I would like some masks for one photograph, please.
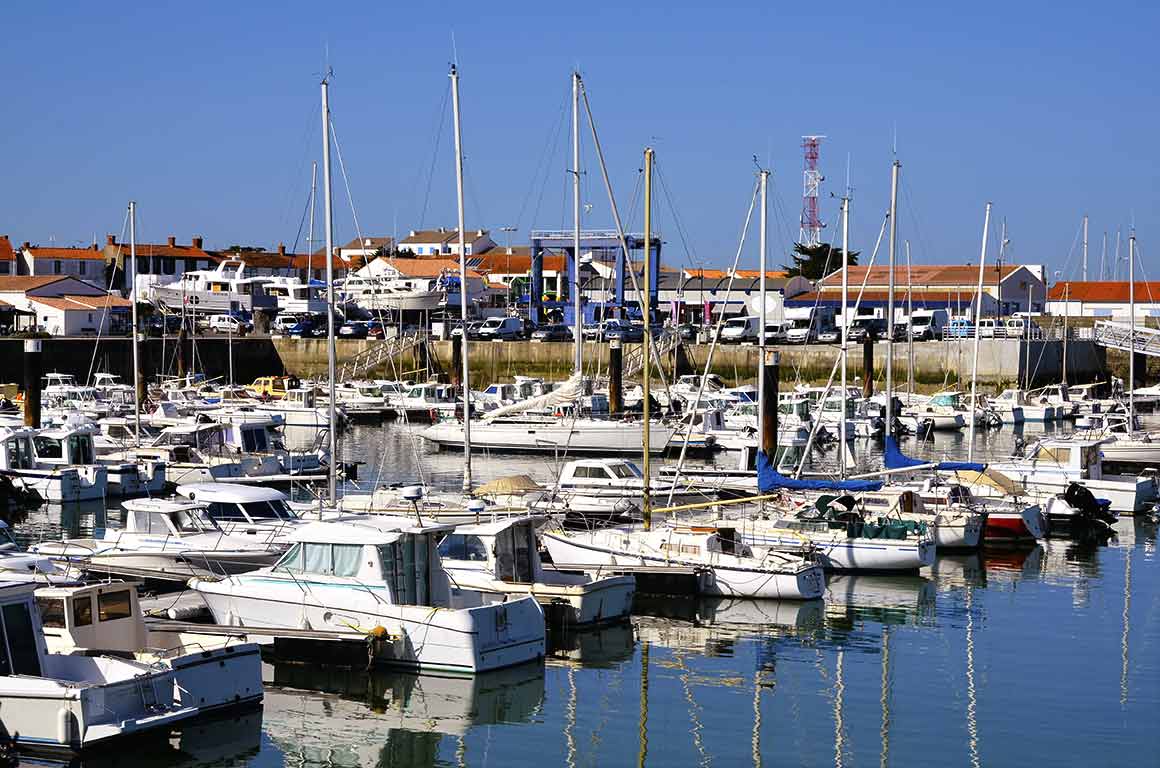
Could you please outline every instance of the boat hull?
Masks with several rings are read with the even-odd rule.
[[[201,594],[218,624],[230,626],[320,630],[349,633],[355,639],[371,634],[381,627],[392,646],[386,665],[409,669],[466,673],[471,674],[511,666],[543,658],[546,651],[543,612],[536,600],[528,596],[500,604],[453,610],[428,607],[390,604],[386,587],[340,583],[273,578],[265,570],[261,575],[237,576],[221,580],[192,579],[189,586]]]
[[[596,421],[573,423],[566,420],[559,422],[480,422],[471,424],[472,448],[497,452],[591,454],[604,456],[615,455],[640,455],[643,443],[643,428],[639,422]],[[442,447],[461,449],[464,443],[463,425],[458,422],[440,422],[421,433],[423,438]],[[653,424],[650,430],[649,449],[652,454],[664,453],[673,431],[659,424]]]

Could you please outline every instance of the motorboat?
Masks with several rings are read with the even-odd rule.
[[[94,652],[115,654],[152,667],[171,670],[173,674],[172,698],[175,706],[196,709],[199,715],[256,704],[263,698],[262,667],[259,646],[232,637],[200,632],[161,628],[144,621],[136,584],[118,581],[63,587],[40,587],[35,594],[41,617],[45,642],[49,653],[82,655]]]
[[[1110,509],[1110,501],[1095,498],[1091,491],[1076,483],[1071,483],[1064,493],[1050,498],[1043,507],[1050,525],[1050,535],[1078,538],[1088,536],[1105,539],[1115,534],[1114,527],[1118,517]]]
[[[318,391],[313,387],[300,387],[287,390],[283,398],[256,403],[254,409],[281,416],[284,426],[294,428],[308,428],[315,431],[330,428],[329,406],[319,404]],[[336,416],[340,423],[346,418],[342,408],[335,404]]]
[[[166,478],[166,466],[164,461],[153,457],[140,457],[114,453],[98,454],[95,444],[95,436],[101,433],[98,426],[90,422],[77,420],[75,414],[58,427],[41,430],[35,435],[32,442],[37,463],[46,466],[75,467],[94,478],[94,485],[99,486],[99,467],[104,468],[105,478],[104,496],[112,498],[141,496],[162,491]],[[91,487],[89,498],[100,498],[97,487]]]
[[[943,431],[960,430],[966,426],[970,417],[969,412],[963,408],[959,398],[960,393],[948,391],[937,393],[924,401],[915,398],[898,413],[898,420],[909,430],[916,433],[924,433],[928,430]]]
[[[107,470],[104,465],[89,463],[80,464],[46,463],[38,461],[33,441],[39,437],[45,440],[50,439],[37,430],[25,427],[12,427],[0,426],[0,470],[15,478],[19,478],[24,485],[38,493],[42,499],[52,502],[75,502],[104,498],[107,490]]]
[[[39,543],[32,548],[35,553],[70,563],[90,574],[112,574],[183,582],[194,576],[237,573],[255,570],[278,560],[287,547],[277,542],[274,530],[260,535],[227,534],[208,513],[207,504],[185,500],[137,499],[124,502],[125,518],[123,527],[103,530],[100,536]]]
[[[937,508],[941,505],[959,505],[986,510],[986,520],[983,531],[983,544],[1006,544],[1011,545],[1032,544],[1047,537],[1048,523],[1041,506],[1027,489],[987,466],[983,471],[969,470],[944,473],[934,478],[924,479],[918,486],[918,491],[924,502]]]
[[[624,526],[587,531],[542,530],[541,538],[556,566],[644,566],[694,569],[703,573],[698,589],[699,594],[752,598],[813,599],[821,597],[825,588],[825,577],[820,565],[795,554],[771,551],[757,554],[740,539],[735,525],[723,526],[667,522],[654,527]]]
[[[877,491],[863,492],[854,497],[864,516],[910,521],[926,525],[931,532],[936,547],[940,549],[974,549],[981,545],[983,532],[987,518],[987,511],[982,506],[952,502],[948,499],[940,499],[928,504],[921,494],[921,489],[929,480],[910,484],[888,485]]]
[[[626,498],[637,502],[643,494],[645,483],[642,471],[636,464],[626,459],[613,458],[570,460],[563,468],[556,485],[548,491],[558,496],[572,494],[605,498]],[[712,491],[688,486],[681,486],[670,480],[650,478],[648,485],[649,492],[655,498],[666,500],[666,504],[677,505],[708,501],[716,497]]]
[[[1016,388],[1006,389],[990,401],[990,405],[1005,423],[1013,424],[1027,422],[1053,422],[1063,417],[1059,408],[1045,397]]]
[[[539,601],[548,615],[554,615],[565,627],[595,624],[626,619],[631,613],[636,579],[630,575],[593,576],[546,570],[540,561],[535,530],[549,519],[544,517],[525,516],[502,518],[490,522],[459,526],[440,541],[438,551],[452,584],[452,590],[474,590],[493,601],[504,602],[516,596],[530,595]]]
[[[643,443],[644,427],[642,421],[597,419],[566,416],[537,416],[526,414],[516,417],[500,417],[471,423],[471,439],[473,450],[504,452],[525,452],[559,454],[640,455]],[[461,421],[445,420],[434,424],[420,433],[424,439],[443,448],[462,448],[464,441],[464,428]],[[663,453],[669,445],[674,429],[655,420],[650,424],[649,449],[652,454]]]
[[[404,311],[425,311],[436,310],[448,304],[448,292],[443,278],[404,278],[368,277],[353,275],[344,280],[336,281],[336,292],[344,302],[353,303],[361,309],[371,312],[387,310]]]
[[[424,525],[402,518],[371,517],[359,522],[311,522],[289,533],[294,546],[272,567],[219,579],[194,578],[188,584],[204,598],[217,623],[228,626],[289,628],[346,633],[359,638],[372,633],[391,645],[387,664],[424,671],[478,673],[541,659],[545,656],[545,628],[542,608],[532,596],[516,597],[503,603],[486,604],[478,593],[460,593],[461,605],[453,602],[450,583],[436,548],[436,538],[453,530],[452,526]]]
[[[263,284],[264,293],[276,299],[279,312],[285,314],[300,314],[325,315],[329,309],[324,295],[325,283],[313,281],[305,283],[295,277],[281,276],[257,277]]]
[[[228,479],[258,479],[264,476],[277,476],[284,473],[277,456],[268,452],[257,452],[258,445],[268,447],[265,426],[258,425],[249,429],[210,421],[200,421],[192,424],[181,424],[164,428],[151,444],[126,449],[120,452],[107,454],[107,458],[118,459],[154,460],[163,463],[166,483],[210,482]],[[243,453],[246,438],[240,443],[236,440],[241,434],[248,437],[254,454]]]
[[[206,313],[252,312],[258,310],[277,310],[278,298],[265,292],[266,278],[245,276],[246,263],[242,260],[230,258],[222,261],[212,270],[193,270],[186,272],[176,281],[151,285],[149,299],[154,305],[172,313],[190,312]]]
[[[1160,490],[1155,473],[1136,475],[1105,475],[1102,468],[1102,454],[1108,439],[1052,439],[1041,439],[1029,448],[1024,456],[989,464],[991,469],[1009,478],[1033,493],[1048,496],[1065,492],[1070,482],[1078,482],[1100,498],[1108,499],[1115,511],[1132,514],[1151,508],[1160,497]]]
[[[450,386],[433,382],[428,382],[413,385],[397,399],[396,411],[398,416],[412,422],[435,422],[442,418],[454,417],[461,403],[455,388]]]
[[[75,576],[49,558],[45,556],[23,550],[13,537],[12,530],[6,522],[0,520],[0,584],[9,582],[48,584],[68,584],[77,582]]]
[[[63,753],[84,751],[119,737],[160,730],[199,714],[199,707],[177,703],[174,696],[176,677],[173,669],[111,655],[49,653],[44,635],[41,614],[35,595],[38,584],[30,583],[0,583],[0,611],[5,619],[0,625],[0,639],[9,651],[4,675],[0,676],[0,730],[6,741],[22,749]],[[94,609],[91,603],[81,618],[91,621],[115,607],[109,597]]]

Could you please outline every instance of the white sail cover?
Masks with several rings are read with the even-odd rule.
[[[498,417],[516,414],[534,410],[549,409],[558,405],[565,405],[574,403],[581,394],[582,375],[575,374],[551,392],[504,406],[488,412],[483,415],[483,419],[489,421]]]

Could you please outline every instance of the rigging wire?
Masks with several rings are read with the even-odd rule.
[[[337,157],[346,192],[357,237],[361,245],[364,241],[363,235],[359,223],[347,174],[338,136],[333,119],[331,119],[330,124]],[[331,258],[331,254],[327,254],[327,259]]]
[[[529,186],[520,205],[514,225],[518,228],[521,224],[528,205],[542,173],[546,179],[550,172],[549,157],[549,151],[554,152],[554,147],[559,135],[560,129],[566,116],[567,98],[562,101],[559,113],[553,122],[557,126],[553,131],[553,123],[549,123],[547,137],[539,154]],[[539,199],[542,199],[542,191]],[[539,206],[537,202],[537,212]]]
[[[446,121],[447,106],[451,90],[451,86],[449,82],[443,100],[438,112],[438,122],[432,152],[430,167],[427,174],[427,181],[422,205],[419,217],[419,228],[421,229],[425,226],[426,217],[439,149],[441,145],[441,138]]]

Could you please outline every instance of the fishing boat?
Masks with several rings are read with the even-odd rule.
[[[113,498],[137,496],[159,492],[163,489],[166,477],[166,467],[164,461],[153,458],[111,453],[103,455],[97,454],[93,437],[100,432],[96,425],[78,420],[74,413],[62,426],[39,430],[32,441],[36,462],[43,466],[75,467],[95,478],[99,475],[98,467],[103,468],[105,476],[104,496]],[[90,498],[98,498],[98,487],[92,487]]]
[[[390,665],[425,671],[478,673],[540,659],[545,655],[544,613],[533,596],[517,597],[504,603],[484,604],[478,594],[459,595],[471,608],[454,605],[449,581],[436,548],[435,537],[453,531],[453,526],[421,525],[405,519],[377,517],[358,522],[312,522],[297,528],[287,537],[294,545],[273,567],[220,579],[194,578],[188,585],[203,596],[217,623],[229,626],[292,628],[341,632],[359,636],[378,634],[391,643]]]
[[[992,408],[998,413],[1005,423],[1040,422],[1053,422],[1063,417],[1059,408],[1042,395],[1016,388],[1005,390],[990,401]]]
[[[526,516],[505,518],[475,525],[461,525],[443,537],[437,549],[454,590],[472,590],[483,594],[486,599],[503,602],[517,596],[531,595],[549,612],[556,612],[564,626],[589,625],[625,619],[630,615],[635,591],[634,576],[592,576],[544,570],[537,547],[536,529],[549,518]]]
[[[52,502],[73,502],[105,498],[107,488],[107,470],[103,464],[70,464],[46,463],[37,460],[33,442],[39,435],[37,430],[24,427],[0,427],[0,471],[20,480],[24,485],[38,493],[44,500]]]
[[[280,276],[254,278],[262,283],[265,294],[275,298],[279,312],[286,314],[300,314],[325,315],[328,309],[326,300],[323,295],[325,284],[315,281],[305,283],[294,277]]]
[[[0,610],[6,619],[0,624],[0,641],[10,650],[4,676],[0,674],[0,726],[6,739],[21,749],[65,753],[82,751],[124,736],[165,729],[200,712],[197,706],[177,704],[174,697],[176,677],[173,669],[109,655],[49,653],[44,635],[41,614],[35,595],[36,583],[0,583]],[[89,621],[114,607],[108,598],[81,615]]]
[[[49,653],[85,655],[94,652],[114,654],[157,669],[168,669],[173,673],[172,698],[175,706],[195,709],[199,715],[256,704],[263,697],[262,668],[259,645],[220,635],[155,628],[144,622],[136,585],[132,583],[113,581],[76,586],[39,588],[35,593],[42,620],[44,640]]]
[[[124,502],[125,520],[123,527],[103,530],[99,536],[38,543],[32,547],[32,552],[68,563],[86,572],[94,574],[113,574],[183,582],[196,575],[217,575],[250,571],[275,562],[286,549],[286,545],[277,543],[272,535],[229,535],[207,514],[207,504],[183,500],[137,499]]]
[[[0,519],[0,583],[9,583],[13,582],[47,584],[66,584],[75,583],[76,577],[46,556],[26,551],[17,543],[8,524]]]

